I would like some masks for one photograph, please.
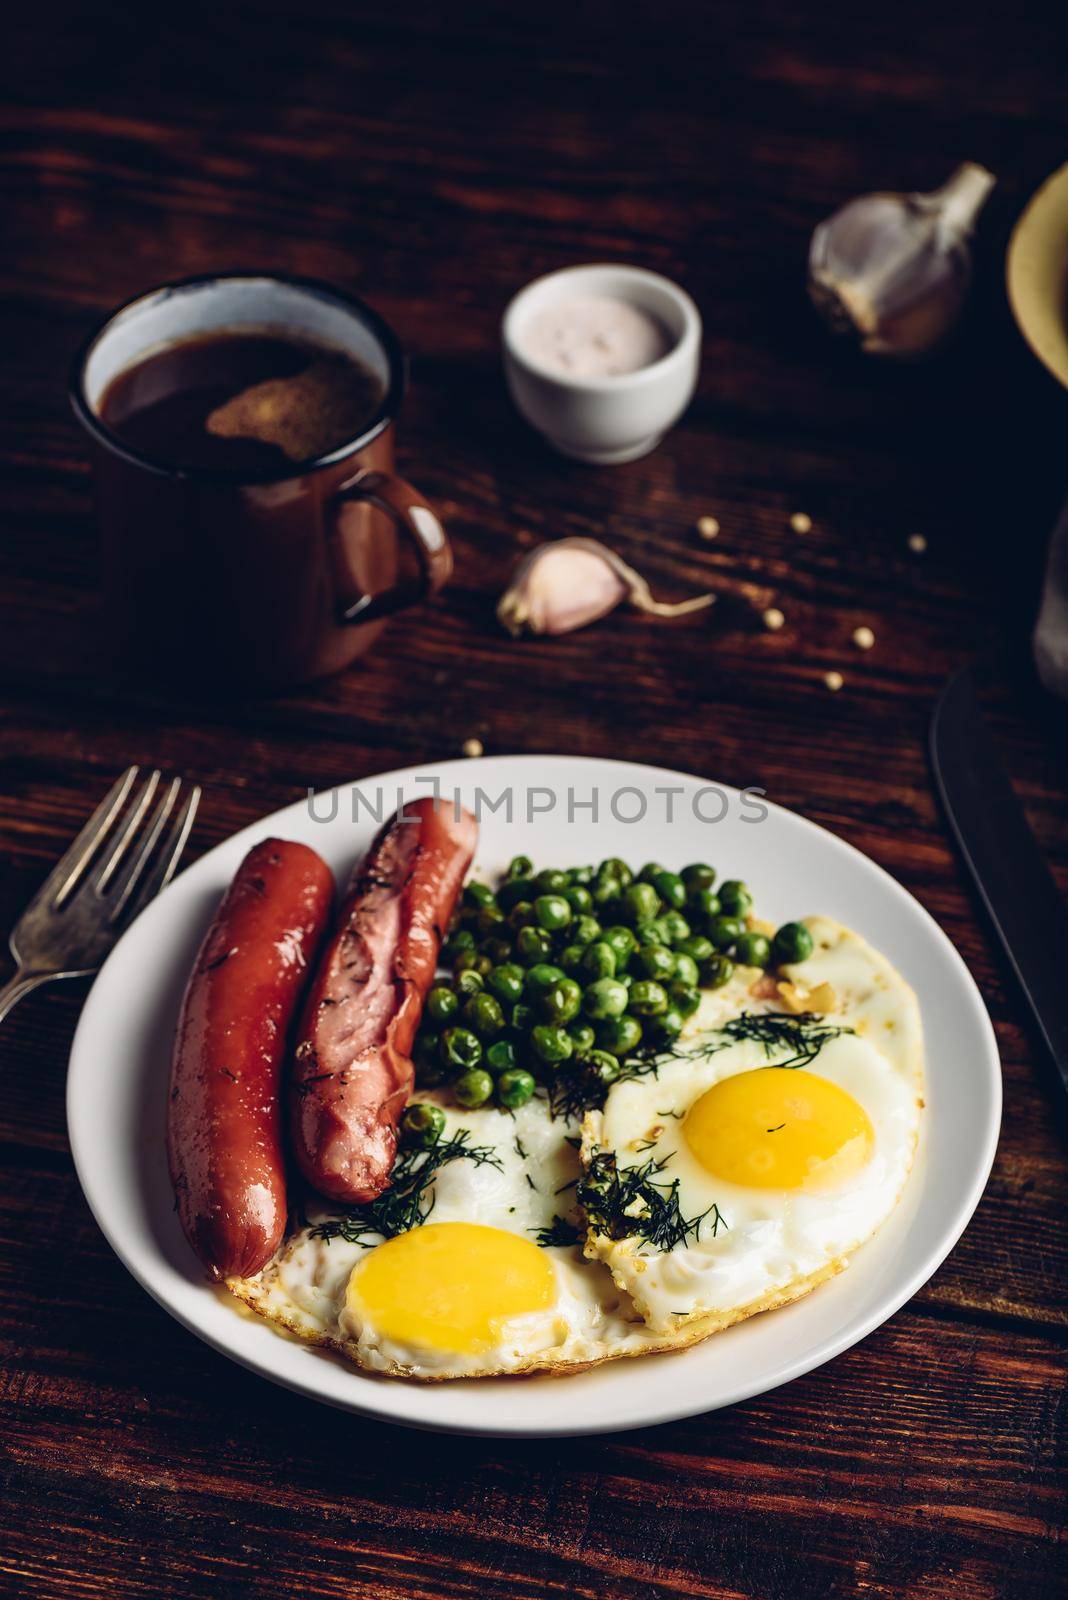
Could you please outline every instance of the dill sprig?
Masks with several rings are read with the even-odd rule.
[[[755,1013],[743,1012],[716,1030],[717,1037],[703,1042],[694,1049],[682,1048],[675,1053],[680,1056],[696,1059],[708,1057],[736,1042],[752,1039],[761,1045],[769,1058],[784,1050],[788,1052],[787,1058],[774,1064],[786,1068],[805,1067],[815,1058],[826,1043],[840,1036],[854,1033],[853,1028],[827,1023],[816,1013]]]
[[[589,1110],[602,1108],[609,1090],[614,1084],[656,1074],[658,1067],[657,1053],[636,1054],[621,1061],[619,1073],[607,1082],[599,1075],[595,1064],[591,1065],[588,1059],[575,1057],[561,1063],[555,1069],[547,1091],[552,1117],[578,1121]]]
[[[501,1163],[492,1147],[471,1145],[469,1130],[460,1128],[453,1137],[439,1139],[428,1147],[403,1146],[394,1164],[389,1187],[375,1199],[352,1208],[311,1228],[312,1237],[329,1241],[337,1237],[366,1248],[370,1242],[369,1236],[394,1237],[424,1223],[433,1209],[434,1197],[431,1186],[436,1175],[443,1166],[457,1159],[467,1159],[478,1165],[489,1164],[501,1171]]]
[[[679,1204],[679,1180],[657,1181],[667,1162],[652,1158],[643,1164],[620,1168],[613,1151],[600,1151],[594,1155],[576,1193],[590,1226],[614,1240],[638,1237],[662,1253],[701,1235],[702,1226],[710,1219],[709,1236],[714,1238],[721,1227],[728,1226],[714,1203],[700,1214],[688,1219],[683,1216]]]
[[[550,1224],[538,1230],[532,1229],[538,1244],[544,1247],[565,1246],[573,1246],[579,1242],[581,1234],[577,1226],[564,1217],[555,1213]]]

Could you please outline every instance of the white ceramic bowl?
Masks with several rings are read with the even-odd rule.
[[[693,299],[671,281],[647,270],[623,265],[596,264],[563,269],[533,281],[517,294],[506,310],[502,324],[503,359],[509,390],[520,413],[562,453],[591,463],[614,464],[635,460],[653,449],[686,408],[696,387],[701,345],[701,320]],[[535,313],[575,294],[616,296],[656,317],[673,341],[666,355],[647,366],[621,375],[595,379],[566,377],[541,365],[523,349],[524,329]]]

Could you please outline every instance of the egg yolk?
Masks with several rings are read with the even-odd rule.
[[[689,1110],[683,1127],[687,1143],[700,1164],[713,1176],[743,1186],[764,1189],[830,1190],[848,1183],[869,1160],[874,1146],[874,1131],[866,1111],[851,1095],[831,1081],[802,1069],[768,1067],[746,1071],[721,1080],[700,1097]]]
[[[386,1340],[449,1352],[476,1353],[492,1347],[508,1319],[550,1308],[556,1299],[556,1279],[549,1257],[533,1241],[494,1227],[459,1222],[422,1225],[388,1240],[374,1249],[351,1273],[347,1291],[349,1308]]]

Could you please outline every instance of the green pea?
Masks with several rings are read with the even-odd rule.
[[[664,985],[654,980],[641,980],[634,983],[630,990],[628,1010],[638,1015],[652,1016],[667,1011],[668,999]]]
[[[769,965],[771,957],[771,944],[768,938],[761,933],[747,931],[739,937],[734,946],[734,959],[738,964],[763,968]]]
[[[597,1034],[599,1046],[613,1055],[622,1058],[637,1048],[642,1038],[642,1025],[636,1017],[628,1014],[603,1021],[598,1025]]]
[[[583,998],[583,1009],[589,1017],[596,1021],[621,1016],[627,1007],[628,995],[628,988],[616,979],[611,977],[604,977],[591,983],[587,989]]]
[[[511,880],[530,877],[533,872],[533,863],[529,857],[524,855],[517,855],[511,861],[507,869],[507,878]]]
[[[710,939],[703,935],[692,935],[676,946],[676,951],[687,955],[699,965],[707,960],[712,956],[714,948]]]
[[[585,950],[581,944],[571,943],[558,952],[556,959],[559,966],[570,976],[575,976],[581,973]]]
[[[591,980],[614,977],[617,969],[617,957],[615,949],[606,941],[599,941],[588,946],[583,955],[582,966],[583,974]]]
[[[568,869],[567,877],[572,884],[588,887],[594,880],[595,872],[592,866],[584,865]]]
[[[728,915],[743,917],[747,915],[753,905],[753,898],[746,884],[740,880],[726,880],[720,885],[719,896],[722,909]]]
[[[629,969],[637,977],[664,981],[673,977],[676,969],[676,960],[672,951],[665,946],[659,945],[652,945],[640,949],[632,956]]]
[[[470,997],[464,1005],[462,1014],[465,1024],[482,1038],[490,1038],[504,1030],[505,1024],[504,1014],[498,1001],[490,994],[482,993]]]
[[[616,1055],[606,1049],[595,1049],[589,1053],[586,1062],[586,1070],[606,1087],[618,1079],[621,1071],[620,1063]]]
[[[701,986],[711,989],[716,989],[725,985],[733,975],[734,965],[729,958],[721,953],[717,953],[710,956],[701,966]]]
[[[684,1023],[684,1017],[678,1008],[670,1006],[667,1010],[655,1017],[653,1024],[653,1036],[656,1043],[671,1043],[680,1033]]]
[[[615,952],[617,960],[617,970],[625,966],[638,943],[636,936],[630,928],[622,925],[615,925],[607,928],[603,934],[603,941],[609,945]]]
[[[489,957],[474,949],[466,949],[461,951],[454,963],[454,970],[457,974],[467,971],[473,971],[483,978],[491,969],[493,964]]]
[[[580,1022],[571,1022],[568,1027],[568,1032],[573,1042],[575,1055],[582,1057],[586,1056],[592,1048],[595,1042],[595,1031],[590,1025]]]
[[[513,1007],[510,1019],[510,1025],[513,1031],[521,1034],[527,1032],[533,1025],[535,1018],[533,1007],[528,1003],[520,1002]]]
[[[569,931],[569,937],[573,942],[585,947],[599,939],[601,934],[601,925],[598,919],[592,915],[584,914],[577,917]]]
[[[563,891],[563,896],[574,913],[581,914],[590,912],[593,904],[592,896],[587,888],[582,885],[572,885]]]
[[[443,948],[443,955],[449,961],[454,963],[463,950],[475,950],[476,942],[474,934],[466,929],[460,929],[450,935]]]
[[[537,925],[550,932],[554,932],[568,925],[573,917],[572,908],[563,895],[551,894],[542,894],[533,902]]]
[[[446,1030],[440,1037],[439,1054],[445,1066],[457,1071],[463,1071],[477,1066],[482,1059],[482,1045],[477,1036],[465,1027],[453,1027]]]
[[[476,920],[476,926],[478,933],[483,939],[498,934],[507,926],[504,913],[496,903],[480,907]]]
[[[505,938],[493,938],[486,941],[482,947],[482,952],[489,957],[495,966],[508,963],[513,953],[512,940]]]
[[[508,913],[508,924],[517,932],[528,926],[534,926],[535,916],[533,902],[527,899],[521,899],[512,906]]]
[[[669,1008],[677,1011],[684,1020],[696,1012],[700,1004],[700,994],[698,988],[694,985],[677,979],[668,986]]]
[[[609,875],[613,877],[625,888],[633,881],[633,873],[630,867],[619,858],[608,858],[598,867],[598,877]]]
[[[717,875],[715,869],[704,863],[693,863],[683,868],[680,875],[688,890],[710,888],[714,885]]]
[[[679,944],[691,935],[691,927],[685,916],[677,910],[672,909],[666,912],[658,921],[666,936],[666,942],[674,946]]]
[[[531,1074],[522,1068],[514,1068],[502,1073],[497,1083],[497,1097],[501,1105],[508,1109],[517,1109],[527,1103],[533,1096],[535,1089],[535,1080]]]
[[[459,1011],[460,1001],[456,993],[451,989],[442,985],[433,987],[428,993],[425,1005],[425,1012],[430,1021],[440,1025],[452,1019]]]
[[[604,876],[598,875],[591,890],[591,897],[596,907],[604,908],[617,903],[624,887],[619,879],[609,875]]]
[[[680,911],[685,904],[687,892],[685,884],[679,875],[661,868],[648,880],[666,906]]]
[[[708,926],[708,936],[717,950],[728,951],[745,930],[743,922],[735,917],[720,915],[710,920]]]
[[[582,1000],[582,991],[578,983],[572,978],[563,977],[548,988],[538,990],[536,1002],[536,1009],[543,1020],[548,1023],[561,1024],[571,1021],[578,1013]]]
[[[490,1074],[483,1069],[475,1068],[466,1071],[459,1076],[453,1086],[453,1092],[459,1104],[468,1109],[474,1109],[484,1104],[493,1095],[494,1081]]]
[[[465,905],[477,907],[493,904],[495,899],[494,891],[486,884],[474,880],[465,885],[462,898]]]
[[[649,883],[634,883],[625,889],[622,898],[623,914],[627,921],[637,925],[651,921],[657,916],[660,909],[660,901],[656,889]]]
[[[443,1110],[438,1106],[429,1102],[416,1102],[407,1107],[402,1120],[402,1133],[413,1143],[427,1148],[437,1142],[445,1128],[446,1119]]]
[[[773,959],[777,965],[801,962],[811,956],[813,949],[813,941],[810,932],[801,922],[788,922],[780,927],[774,936],[773,945]]]
[[[569,881],[566,873],[556,869],[544,869],[535,876],[534,883],[538,896],[551,895],[560,895],[568,887]]]
[[[540,992],[548,989],[564,978],[565,974],[559,966],[546,962],[539,962],[529,968],[526,975],[528,995],[534,1000]]]
[[[457,992],[460,997],[466,998],[482,991],[484,987],[484,980],[480,973],[472,969],[464,969],[455,975],[454,981]]]
[[[634,930],[639,947],[650,946],[665,946],[668,942],[661,919],[657,919],[652,922],[641,925]]]
[[[548,933],[539,928],[523,926],[516,936],[515,950],[520,962],[529,967],[544,962],[552,951],[552,942]]]
[[[519,1066],[519,1053],[516,1045],[513,1041],[505,1039],[498,1039],[489,1045],[485,1055],[486,1065],[496,1075]]]
[[[698,985],[699,979],[698,965],[692,956],[681,950],[676,950],[674,954],[675,960],[675,979],[683,984],[694,988]]]
[[[432,1032],[421,1032],[417,1038],[414,1053],[414,1058],[417,1079],[420,1085],[433,1086],[445,1081],[448,1074],[439,1054],[440,1041],[438,1035]]]
[[[498,904],[505,913],[510,913],[518,903],[525,901],[532,901],[535,896],[533,880],[525,876],[509,880],[502,884],[497,895]]]
[[[535,1025],[531,1033],[531,1046],[538,1059],[547,1065],[554,1065],[569,1058],[573,1054],[574,1045],[565,1028],[548,1024]]]
[[[493,968],[486,978],[485,985],[489,992],[504,1005],[513,1004],[521,998],[525,984],[525,974],[523,968],[513,963],[504,963]]]
[[[701,888],[691,894],[688,904],[691,914],[701,922],[706,923],[713,917],[719,915],[721,911],[721,904],[719,896],[710,888]]]

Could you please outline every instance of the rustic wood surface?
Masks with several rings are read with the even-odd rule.
[[[1054,8],[1026,0],[992,30],[972,7],[908,0],[891,7],[746,5],[406,6],[238,4],[137,14],[128,7],[26,7],[5,25],[0,164],[6,239],[0,265],[5,512],[0,554],[0,918],[8,927],[97,796],[128,761],[159,763],[207,786],[194,853],[305,791],[461,749],[622,755],[754,784],[865,850],[912,891],[959,945],[991,1008],[1005,1065],[1005,1130],[990,1187],[965,1237],[931,1282],[888,1324],[823,1370],[733,1410],[641,1433],[560,1443],[489,1444],[402,1433],[313,1406],[234,1368],[172,1322],[131,1280],[99,1236],[74,1179],[62,1115],[65,1062],[82,995],[71,985],[33,995],[0,1028],[2,1450],[0,1593],[52,1600],[74,1596],[643,1597],[1042,1600],[1059,1592],[1057,1457],[1064,1394],[1064,1108],[936,811],[923,751],[931,701],[950,669],[974,657],[1013,778],[1055,871],[1068,887],[1066,715],[1035,688],[1027,651],[1045,541],[1063,490],[1068,401],[1021,346],[1003,301],[1003,246],[1027,194],[1066,155],[1068,125]],[[95,625],[95,544],[83,450],[63,392],[74,346],[107,306],[167,278],[241,263],[309,273],[358,289],[393,322],[414,356],[400,462],[444,511],[458,559],[452,586],[347,676],[280,699],[182,701],[125,678],[100,647]],[[549,455],[509,409],[496,353],[498,316],[511,293],[535,272],[594,258],[627,259],[672,274],[696,295],[706,324],[702,382],[689,416],[653,456],[618,470],[590,470]],[[963,158],[985,161],[1001,178],[982,225],[974,300],[956,345],[923,369],[884,371],[831,346],[803,298],[804,251],[814,223],[854,192],[935,186]],[[672,599],[711,584],[725,599],[712,615],[659,626],[627,613],[557,643],[507,641],[492,606],[521,548],[564,532],[604,535]],[[693,531],[705,512],[723,528],[707,545]],[[787,614],[781,633],[759,626],[771,602]],[[860,622],[877,634],[867,655],[850,642]],[[808,536],[788,527],[797,509],[814,519]]]

